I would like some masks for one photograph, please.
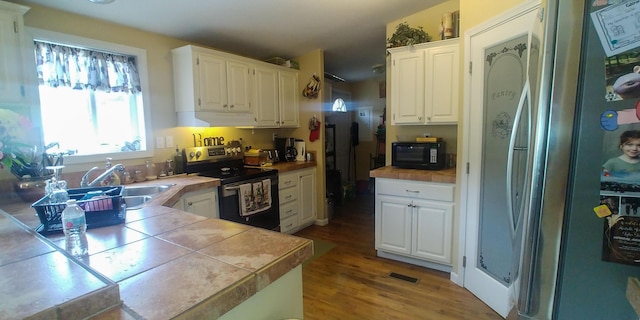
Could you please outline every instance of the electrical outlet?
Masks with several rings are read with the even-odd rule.
[[[165,148],[165,137],[163,136],[159,136],[157,137],[156,138],[156,148],[159,149]]]
[[[432,135],[430,133],[426,132],[424,134],[423,132],[423,137],[429,137]]]
[[[272,141],[275,141],[277,137],[278,137],[276,133],[273,133],[272,136]]]

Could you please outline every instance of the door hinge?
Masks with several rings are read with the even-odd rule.
[[[201,100],[202,99],[198,98],[198,105],[201,106]]]
[[[199,65],[199,58],[200,57],[196,58],[196,65]]]
[[[544,9],[546,8],[542,7],[540,8],[539,9],[537,15],[538,20],[541,22],[543,22],[544,18]]]
[[[391,115],[393,116],[393,120],[395,120],[395,114]]]
[[[468,161],[466,164],[466,173],[469,174],[470,172],[470,164]]]
[[[21,96],[24,97],[26,96],[25,89],[24,85],[21,85],[20,89],[21,93]]]
[[[462,265],[463,268],[466,267],[466,256],[463,256]]]
[[[469,61],[469,66],[468,73],[471,74],[472,74],[472,61]]]
[[[14,21],[13,24],[14,29],[14,33],[16,33],[17,35],[18,31],[18,25],[17,21]]]

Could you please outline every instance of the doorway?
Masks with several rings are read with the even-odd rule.
[[[332,147],[335,154],[335,162],[336,166],[332,172],[327,171],[327,175],[330,175],[335,182],[336,178],[335,175],[339,175],[339,180],[342,187],[345,183],[349,182],[349,168],[350,164],[349,160],[350,146],[350,128],[352,121],[351,92],[331,88],[331,100],[332,110],[326,114],[325,117],[326,124],[334,126],[335,145]],[[342,194],[338,197],[342,200]],[[341,100],[344,105],[339,104]],[[334,105],[337,110],[333,110]],[[335,104],[336,100],[339,103]]]

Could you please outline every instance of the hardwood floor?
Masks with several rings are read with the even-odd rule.
[[[304,314],[306,320],[349,319],[471,319],[478,320],[502,318],[468,291],[451,282],[447,273],[377,257],[374,245],[374,195],[358,195],[356,199],[348,201],[336,207],[334,216],[329,225],[323,227],[314,225],[300,231],[295,235],[320,239],[335,243],[337,247],[313,261],[303,269]],[[413,283],[388,276],[393,272],[419,279],[418,283]]]

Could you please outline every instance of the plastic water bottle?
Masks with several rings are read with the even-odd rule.
[[[65,248],[68,253],[75,257],[81,257],[87,255],[88,251],[88,244],[86,236],[86,219],[84,210],[78,206],[77,201],[73,199],[66,201],[67,206],[63,211],[61,216],[63,229],[65,236]]]

